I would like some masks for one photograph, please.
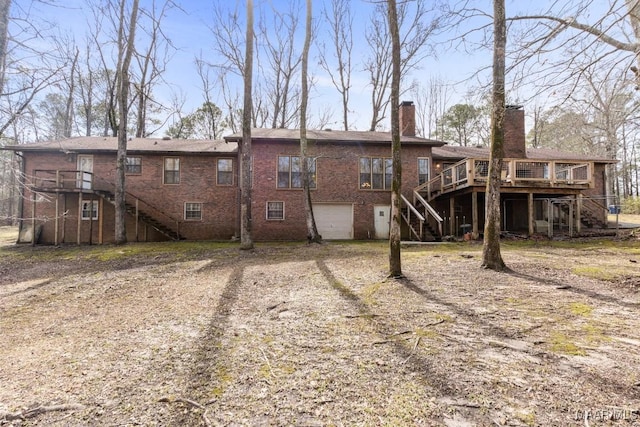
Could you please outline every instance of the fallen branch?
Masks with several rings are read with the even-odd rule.
[[[439,319],[441,320],[424,325],[425,329],[427,327],[438,325],[445,322],[445,319]]]
[[[379,317],[383,315],[375,314],[359,314],[357,315],[346,315],[343,317],[348,318],[368,318]]]
[[[373,342],[373,345],[378,345],[387,343],[396,342],[399,340],[393,338],[408,334],[413,333],[413,331],[407,330],[409,331],[404,331],[390,335],[387,337],[388,339]],[[410,337],[401,338],[405,340],[410,339]]]
[[[277,378],[272,369],[272,367],[263,349],[261,347],[260,350],[266,362],[269,369],[270,375],[275,378]]]
[[[421,338],[421,336],[418,336],[411,351],[409,355],[402,363],[402,364],[406,364],[408,361],[413,355],[416,349],[420,342]]]
[[[42,414],[50,412],[69,411],[81,410],[85,408],[85,405],[75,404],[61,404],[59,405],[54,405],[46,406],[42,405],[19,412],[15,413],[4,412],[0,412],[0,421],[4,421],[23,420],[35,417]]]
[[[277,303],[273,305],[268,306],[266,309],[266,311],[270,311],[275,309],[281,305],[288,303],[286,301],[282,301],[282,302]]]
[[[205,425],[209,427],[213,425],[207,416],[208,409],[203,405],[191,399],[183,398],[161,397],[163,398],[158,399],[158,402],[169,403],[181,403],[190,405],[199,409],[203,410],[202,416],[204,421]],[[215,401],[213,400],[207,402],[207,404],[213,403]]]

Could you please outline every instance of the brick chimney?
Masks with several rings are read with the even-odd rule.
[[[505,158],[526,158],[525,126],[524,113],[522,106],[514,105],[507,105],[505,113],[504,130],[504,135],[505,139],[504,144],[504,154]]]
[[[402,136],[416,136],[415,106],[412,101],[404,101],[400,103],[399,112],[400,132]]]

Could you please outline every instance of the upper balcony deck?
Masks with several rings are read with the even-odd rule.
[[[592,162],[582,161],[563,161],[520,159],[504,159],[501,172],[503,189],[514,188],[524,189],[528,188],[545,189],[584,189],[594,187],[594,166]],[[415,189],[429,201],[443,194],[470,187],[485,187],[488,179],[489,160],[469,158],[461,161],[445,169],[435,177]]]
[[[93,192],[95,186],[94,179],[94,174],[90,172],[79,170],[40,170],[34,170],[33,176],[26,176],[26,186],[38,192],[54,192],[58,193],[85,192]]]

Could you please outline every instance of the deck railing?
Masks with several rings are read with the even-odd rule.
[[[85,191],[88,193],[95,193],[103,195],[107,194],[115,194],[115,184],[111,182],[96,177],[93,173],[79,170],[39,170],[34,171],[33,176],[29,177],[27,184],[36,191],[62,192],[74,190],[77,192]],[[175,229],[176,234],[180,236],[180,226],[182,221],[174,217],[156,206],[129,192],[125,192],[125,203],[129,205],[134,210],[133,213],[138,219],[138,212],[142,212],[161,223]]]
[[[28,177],[27,185],[37,190],[61,190],[84,189],[89,190],[93,188],[93,173],[79,170],[39,170],[34,170],[33,176]]]
[[[501,174],[503,187],[521,187],[525,186],[548,187],[562,187],[566,188],[575,187],[584,188],[593,186],[593,164],[589,162],[576,162],[526,159],[504,159]],[[453,191],[457,189],[472,186],[485,185],[488,177],[489,159],[465,159],[444,169],[441,173],[415,189],[429,201],[441,194]]]

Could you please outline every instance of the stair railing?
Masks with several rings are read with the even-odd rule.
[[[582,200],[582,208],[583,212],[587,212],[591,214],[595,218],[599,221],[599,218],[604,218],[604,224],[601,224],[606,227],[607,223],[608,223],[607,219],[608,209],[605,205],[592,198],[584,197]]]
[[[440,237],[443,236],[443,219],[424,198],[420,195],[418,191],[413,191],[413,205],[417,204],[416,201],[420,203],[424,207],[425,211],[425,219],[430,226],[434,227],[438,232]]]
[[[178,239],[180,238],[180,228],[181,220],[175,218],[161,209],[132,193],[125,191],[125,202],[136,209],[136,214],[144,213],[145,214],[156,220],[168,228],[173,228],[167,224],[175,224],[175,232]],[[98,177],[94,177],[94,189],[98,191],[106,191],[115,194],[115,184]]]
[[[425,219],[423,215],[416,209],[404,195],[401,195],[401,199],[408,208],[406,217],[403,213],[402,216],[409,227],[409,230],[418,238],[421,242],[423,238],[423,232]],[[419,222],[419,230],[417,233],[411,224],[411,217],[412,213]]]

